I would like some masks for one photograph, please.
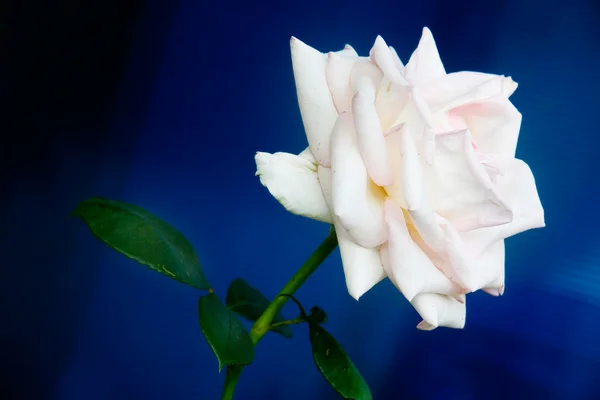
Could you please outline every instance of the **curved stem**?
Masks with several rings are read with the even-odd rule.
[[[276,315],[283,307],[291,295],[293,295],[300,287],[329,255],[337,246],[337,238],[334,230],[331,229],[328,236],[297,271],[281,290],[275,298],[259,318],[254,324],[250,332],[250,336],[255,346],[269,330]],[[227,369],[223,391],[221,400],[231,400],[238,380],[243,368],[241,365],[229,365]]]
[[[290,320],[287,320],[271,324],[270,329],[274,329],[278,328],[282,326],[297,324],[303,323],[306,322],[306,318],[301,317]]]

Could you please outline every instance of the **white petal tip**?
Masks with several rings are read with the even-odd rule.
[[[424,331],[431,331],[437,328],[437,326],[432,325],[423,320],[415,327],[418,329]]]

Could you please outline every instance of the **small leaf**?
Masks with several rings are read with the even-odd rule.
[[[363,400],[372,400],[372,396],[368,386],[352,362],[336,340],[322,327],[318,324],[310,323],[310,339],[312,347],[313,358],[315,363],[323,376],[329,383],[344,399]]]
[[[267,308],[271,302],[259,291],[250,285],[243,279],[237,277],[229,286],[226,297],[226,304],[229,309],[248,320],[253,322],[257,320]],[[292,338],[292,330],[290,326],[281,326],[272,330],[288,338]],[[284,321],[285,319],[279,312],[272,322],[275,323]]]
[[[314,306],[310,309],[308,317],[311,323],[322,324],[326,322],[328,318],[326,312],[322,309],[316,306]]]
[[[184,236],[170,225],[141,208],[131,204],[95,197],[79,203],[71,215],[81,218],[87,225],[95,236],[110,247],[124,255],[154,270],[181,282],[200,289],[208,290],[210,285],[201,269],[198,259],[192,246]]]
[[[214,293],[210,293],[200,298],[198,307],[199,316],[199,320],[202,332],[207,342],[218,360],[220,373],[223,366],[228,365],[246,365],[252,363],[254,356],[254,347],[251,339],[237,316],[224,305]]]

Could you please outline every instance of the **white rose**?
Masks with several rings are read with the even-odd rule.
[[[518,85],[511,78],[474,72],[446,73],[430,31],[426,27],[417,48],[405,67],[394,50],[378,36],[368,58],[359,57],[349,45],[340,51],[323,54],[296,39],[291,39],[292,61],[300,109],[309,145],[300,155],[256,153],[257,175],[273,196],[290,212],[335,225],[348,289],[356,300],[387,275],[423,318],[418,328],[428,330],[441,326],[463,328],[466,320],[465,294],[481,289],[495,296],[504,292],[504,239],[528,229],[544,226],[544,215],[532,173],[524,162],[514,158],[522,116],[508,99]]]

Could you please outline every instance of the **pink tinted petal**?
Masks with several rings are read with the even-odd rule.
[[[517,85],[511,78],[497,75],[474,72],[464,72],[451,73],[443,76],[422,86],[420,90],[424,100],[431,110],[432,113],[445,112],[457,107],[499,97],[507,99],[516,89]]]
[[[350,83],[350,77],[355,63],[358,59],[358,57],[350,56],[346,56],[331,52],[328,56],[329,61],[327,67],[327,71],[326,75],[328,85],[334,101],[338,113],[351,110],[351,104],[353,92]]]
[[[293,36],[290,43],[292,56],[292,62],[300,110],[308,141],[312,151],[319,163],[325,166],[330,165],[329,152],[329,144],[330,136],[338,114],[335,108],[328,86],[326,78],[327,56],[298,40]]]
[[[491,245],[496,242],[527,230],[545,226],[544,215],[544,210],[541,204],[535,183],[535,179],[528,165],[521,160],[496,157],[494,161],[499,166],[501,173],[497,178],[496,188],[513,213],[513,219],[511,223],[461,233],[462,238],[474,256],[478,256]]]
[[[411,303],[424,320],[416,326],[421,330],[432,330],[438,327],[446,327],[458,329],[464,328],[466,317],[466,306],[465,301],[461,302],[452,297],[434,293],[424,293],[415,297]]]
[[[492,99],[475,104],[466,105],[452,110],[453,114],[464,118],[480,150],[485,153],[495,154],[508,156],[514,158],[516,150],[520,129],[522,117],[520,113],[508,99]]]
[[[436,268],[428,257],[411,238],[403,213],[402,209],[391,200],[387,200],[385,204],[386,221],[389,229],[389,270],[386,270],[387,275],[409,301],[412,301],[415,296],[421,293],[427,292],[447,294],[458,294],[458,288],[441,271]]]
[[[358,57],[358,55],[354,48],[351,45],[347,44],[346,44],[343,50],[339,51],[340,54],[353,57]]]
[[[387,240],[387,231],[385,225],[382,205],[384,196],[383,190],[375,185],[368,176],[367,171],[360,153],[356,133],[353,125],[352,116],[348,113],[340,114],[332,135],[331,159],[332,163],[332,201],[334,214],[347,231],[350,237],[358,244],[365,247],[375,247]]]
[[[370,57],[373,63],[375,63],[382,71],[385,77],[397,84],[408,85],[408,83],[397,66],[397,62],[394,59],[394,57],[389,48],[381,36],[378,36],[370,52]]]
[[[446,74],[444,67],[442,63],[434,40],[430,30],[425,26],[421,38],[417,48],[411,56],[405,68],[405,78],[414,86],[426,83],[436,79]]]
[[[392,173],[390,161],[388,157],[385,141],[375,106],[374,87],[364,88],[355,94],[352,103],[353,119],[358,139],[359,149],[370,177],[378,186],[384,186],[392,184]]]
[[[486,169],[481,163],[472,147],[470,133],[466,130],[436,135],[436,151],[435,156],[436,162],[434,166],[425,166],[423,177],[428,184],[432,208],[439,214],[452,223],[453,227],[461,231],[471,230],[508,223],[512,221],[512,213],[497,191]]]
[[[465,250],[460,236],[448,221],[432,209],[428,194],[423,185],[424,181],[423,165],[420,160],[415,145],[411,136],[407,131],[403,129],[401,142],[402,152],[402,176],[403,190],[406,201],[408,214],[432,259],[438,268],[451,280],[459,284],[470,291],[474,290],[471,280],[471,273],[472,269],[468,259],[465,254]]]

